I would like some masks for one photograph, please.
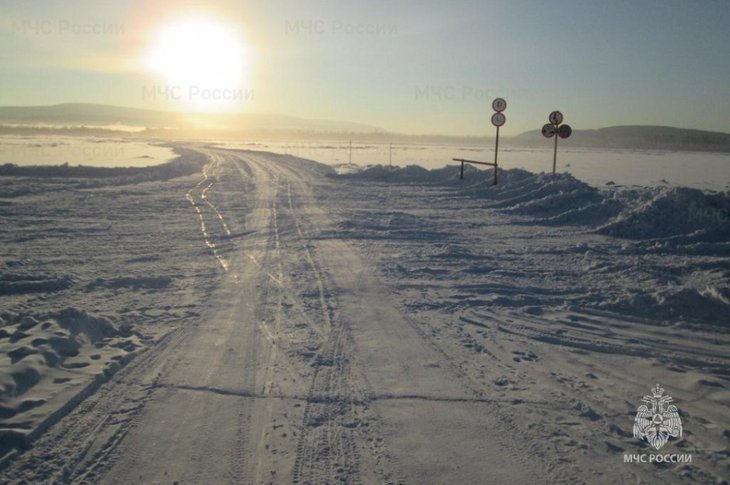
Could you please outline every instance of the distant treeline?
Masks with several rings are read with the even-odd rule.
[[[314,131],[290,129],[230,129],[224,130],[180,128],[148,128],[134,133],[93,127],[45,127],[9,126],[0,124],[0,135],[16,135],[21,136],[44,135],[84,136],[107,137],[111,136],[139,140],[187,139],[192,140],[227,140],[261,142],[295,142],[312,143],[316,142],[357,143],[408,145],[438,145],[491,146],[494,142],[493,138],[485,136],[409,135],[381,131],[359,132]],[[596,148],[687,151],[730,152],[730,134],[726,133],[655,126],[616,126],[592,130],[575,129],[572,136],[562,142],[566,146]],[[537,130],[532,130],[516,136],[501,138],[504,144],[517,147],[548,148],[552,145]]]
[[[457,144],[478,145],[488,143],[489,137],[433,135],[407,135],[384,132],[366,132],[356,133],[344,132],[272,129],[230,130],[175,128],[148,128],[133,132],[112,129],[75,126],[77,127],[54,127],[10,126],[0,124],[0,135],[31,136],[43,135],[108,137],[139,139],[187,139],[194,140],[209,139],[263,141],[340,142],[354,141],[354,143],[437,144]]]
[[[16,126],[0,125],[0,135],[29,136],[48,136],[52,135],[67,136],[82,136],[105,137],[121,137],[133,135],[145,132],[133,132],[109,128],[83,127],[85,126],[73,127],[47,127],[25,126]]]

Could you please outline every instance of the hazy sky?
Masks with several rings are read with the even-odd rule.
[[[239,40],[245,74],[236,85],[240,101],[211,104],[211,108],[363,122],[398,132],[491,135],[491,100],[498,95],[507,99],[505,135],[540,128],[551,110],[560,109],[575,130],[622,124],[656,124],[730,132],[730,4],[725,0],[672,0],[438,1],[324,1],[288,0],[195,2],[150,0],[1,0],[0,11],[0,105],[33,105],[69,102],[91,102],[154,109],[191,109],[180,99],[191,95],[169,90],[169,71],[182,67],[167,63],[150,70],[149,50],[160,42],[160,32],[178,26],[182,18],[205,17]],[[209,40],[201,42],[204,52],[180,56],[187,76],[196,76],[209,59],[224,79],[227,62]],[[172,45],[190,46],[190,41],[173,36]],[[207,109],[205,103],[197,103],[194,109]],[[241,64],[241,59],[230,59],[230,65]]]

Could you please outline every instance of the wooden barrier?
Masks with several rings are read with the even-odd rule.
[[[498,170],[498,166],[497,162],[485,162],[454,158],[453,160],[461,163],[460,179],[463,179],[464,173],[464,167],[465,163],[475,164],[486,165],[494,167],[494,180],[493,185],[497,185],[498,181],[498,176],[497,172]]]

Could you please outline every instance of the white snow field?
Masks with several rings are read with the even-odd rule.
[[[0,135],[0,164],[13,162],[18,165],[56,165],[66,163],[73,165],[88,165],[104,167],[143,167],[161,164],[171,160],[175,155],[169,147],[123,137],[116,138],[110,137],[41,136],[33,135],[22,136]]]
[[[712,152],[594,148],[576,147],[569,140],[561,140],[558,150],[557,171],[570,173],[581,180],[594,185],[603,185],[611,182],[625,185],[684,186],[709,190],[730,190],[730,175],[727,168],[730,164],[730,153]],[[292,155],[332,165],[345,166],[350,163],[355,168],[377,164],[403,167],[414,164],[430,169],[440,168],[455,158],[490,162],[494,161],[494,146],[474,145],[402,144],[353,143],[351,151],[348,143],[336,142],[276,142],[272,141],[244,142],[218,141],[216,147],[261,150]],[[553,148],[552,140],[545,139],[545,148],[532,148],[509,145],[509,140],[500,142],[498,162],[503,169],[520,168],[538,173],[552,170]]]
[[[181,158],[159,167],[104,172],[43,170],[0,175],[0,452],[0,480],[7,483],[313,483],[498,483],[724,483],[730,476],[730,326],[730,194],[679,187],[592,186],[567,174],[547,175],[512,169],[500,172],[500,186],[490,188],[491,172],[470,169],[462,181],[455,166],[439,169],[375,167],[340,176],[329,166],[288,155],[217,148],[202,144],[177,148]],[[638,405],[660,383],[679,410],[684,432],[658,451],[632,433]],[[627,462],[627,456],[668,456],[665,462]]]

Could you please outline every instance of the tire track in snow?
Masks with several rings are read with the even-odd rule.
[[[232,234],[229,228],[222,215],[216,206],[212,203],[208,197],[208,193],[216,183],[212,182],[201,192],[201,199],[213,210],[217,217],[227,237],[230,237]]]
[[[291,186],[287,181],[286,202],[287,212],[296,230],[300,246],[316,283],[322,322],[318,325],[306,318],[312,329],[324,340],[323,347],[316,359],[318,363],[308,393],[308,397],[304,412],[304,426],[298,443],[293,475],[296,482],[305,483],[328,483],[342,478],[345,473],[351,482],[356,474],[352,464],[357,452],[353,440],[349,440],[349,445],[342,445],[342,433],[334,421],[342,414],[336,409],[342,406],[341,396],[346,395],[345,385],[347,378],[344,367],[342,331],[333,325],[326,290],[321,271],[315,261],[298,220],[291,193]],[[293,301],[297,302],[297,297],[287,290],[282,279],[283,269],[278,278],[269,274],[270,279],[276,283],[281,291]],[[281,175],[273,169],[271,164],[255,159],[259,169],[269,172],[277,184]],[[274,246],[280,248],[278,225],[279,209],[273,212],[276,216],[276,222],[272,221],[274,237]],[[308,425],[323,417],[327,422],[316,431],[309,432]],[[266,261],[262,262],[252,259],[261,270],[265,271]],[[337,362],[336,369],[325,369],[327,362]],[[306,316],[306,311],[299,303],[296,308],[302,316]],[[333,463],[333,456],[339,463]],[[275,200],[272,208],[276,208]]]
[[[194,193],[199,192],[200,199],[214,212],[221,223],[228,237],[232,234],[217,208],[208,200],[207,193],[213,185],[213,182],[208,183],[209,179],[209,171],[214,167],[218,166],[220,162],[217,158],[210,158],[211,161],[203,168],[203,179],[186,193],[185,197],[195,210],[199,218],[200,230],[205,244],[210,250],[224,271],[228,272],[229,263],[220,253],[207,228],[203,211],[201,209],[201,204],[195,200]],[[200,188],[207,184],[206,188]]]
[[[309,223],[301,208],[310,207],[313,201],[306,180],[312,175],[298,166],[289,166],[289,161],[274,155],[274,159],[258,160],[261,165],[274,170],[286,179],[287,189],[282,198],[295,238],[294,248],[302,257],[313,280],[310,285],[314,285],[319,317],[315,318],[323,329],[318,352],[311,363],[315,370],[310,382],[297,448],[292,480],[297,483],[331,483],[336,482],[359,483],[365,480],[388,481],[390,474],[385,468],[386,458],[379,430],[382,419],[370,405],[372,393],[364,375],[351,373],[353,345],[347,325],[337,312],[337,304],[313,247],[311,237],[303,226]],[[368,478],[363,477],[361,445],[368,453]],[[301,191],[302,201],[295,204],[295,194],[290,177]]]
[[[253,255],[247,251],[242,251],[245,257],[255,264],[265,275],[279,287],[287,301],[287,303],[295,309],[311,330],[318,334],[323,339],[325,335],[320,325],[318,325],[311,319],[302,305],[297,295],[293,294],[290,287],[285,284],[283,278],[283,269],[278,269],[277,274],[273,274],[266,269],[264,265]],[[276,246],[280,256],[281,244],[278,223],[279,215],[278,206],[275,204],[273,214],[275,219],[276,241]],[[247,166],[240,166],[236,164],[242,178],[249,177],[253,177],[253,169]],[[261,170],[271,170],[262,162],[257,160]],[[279,176],[275,172],[272,176]],[[251,159],[254,157],[246,157]],[[279,183],[277,177],[277,184]]]
[[[353,399],[350,388],[349,363],[345,354],[346,333],[342,323],[332,319],[333,308],[328,299],[328,293],[322,272],[312,253],[297,215],[292,196],[291,184],[287,182],[287,206],[317,288],[321,315],[328,337],[315,358],[315,370],[307,397],[303,419],[303,426],[298,444],[293,476],[295,483],[329,483],[337,481],[359,483],[359,457],[352,429],[343,426],[341,421],[352,416]],[[325,402],[316,401],[315,396],[325,397]]]

